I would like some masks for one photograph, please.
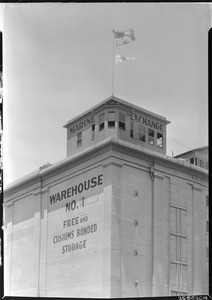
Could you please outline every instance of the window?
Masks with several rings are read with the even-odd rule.
[[[99,131],[102,131],[104,128],[104,123],[100,123],[102,124],[99,124]]]
[[[200,160],[200,167],[204,168],[204,161]]]
[[[154,145],[154,130],[150,129],[148,129],[148,142],[149,144]]]
[[[139,125],[139,140],[145,142],[145,127],[141,125]]]
[[[195,158],[195,165],[198,165],[198,160],[199,159]]]
[[[187,290],[188,280],[187,252],[187,210],[179,207],[170,206],[170,260],[171,258],[170,267],[170,281],[172,290],[180,289],[182,293]]]
[[[163,148],[163,135],[161,133],[157,133],[157,146],[161,148]]]
[[[208,162],[205,162],[205,169],[208,169]]]
[[[193,164],[194,164],[194,158],[190,158],[190,163]]]
[[[92,140],[96,139],[95,138],[95,124],[92,124]]]
[[[171,291],[171,296],[187,296],[188,294],[184,292],[175,291]]]
[[[103,130],[104,128],[105,114],[104,113],[100,115],[99,116],[99,131]]]
[[[131,120],[130,125],[130,137],[133,138],[134,134],[134,124]]]
[[[108,128],[115,128],[115,121],[108,121]]]
[[[121,113],[120,111],[119,114],[119,128],[123,130],[125,130],[125,114]]]
[[[80,133],[77,133],[77,147],[81,147],[82,145],[82,132],[78,132]]]
[[[108,111],[108,128],[115,128],[115,111]]]
[[[187,233],[187,210],[182,208],[171,206],[170,209],[170,227],[171,233],[176,234],[185,235],[186,237]]]

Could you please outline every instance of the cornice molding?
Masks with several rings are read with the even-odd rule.
[[[164,178],[165,177],[157,174],[155,174],[154,177],[155,178],[163,180]]]
[[[49,191],[49,186],[48,188],[42,189],[38,191],[33,192],[33,195],[36,196],[40,194],[42,195],[43,194]]]
[[[7,186],[4,190],[4,194],[6,195],[10,192],[19,188],[23,188],[30,183],[31,185],[38,182],[41,182],[42,178],[49,175],[52,176],[56,174],[62,170],[60,169],[66,170],[70,168],[71,167],[69,166],[74,167],[92,158],[92,156],[98,156],[111,150],[111,147],[110,142],[111,138],[108,139],[103,141],[98,144],[72,156],[65,159],[45,169],[36,171],[25,176]]]
[[[123,167],[124,164],[122,162],[122,164],[117,162],[111,161],[112,162],[107,162],[102,164],[102,167],[105,168],[112,165],[115,166],[119,167]]]
[[[30,174],[19,180],[13,183],[5,189],[5,195],[9,195],[11,191],[12,192],[31,185],[41,182],[44,177],[48,178],[59,173],[63,170],[64,171],[81,164],[92,159],[102,155],[108,152],[108,157],[114,157],[115,155],[114,151],[125,154],[125,155],[151,162],[154,162],[154,167],[157,172],[157,165],[167,167],[179,172],[187,174],[191,176],[196,176],[201,179],[207,181],[208,179],[208,172],[199,168],[170,157],[141,147],[119,139],[115,139],[111,137],[83,151],[65,159],[59,162],[54,165],[40,171],[35,172]],[[113,162],[119,166],[123,165],[117,162]]]
[[[11,201],[3,204],[8,208],[14,206],[15,202],[16,201]]]
[[[153,161],[155,169],[157,169],[157,165],[163,166],[166,167],[170,167],[176,171],[178,171],[189,174],[190,175],[195,175],[199,178],[205,180],[209,179],[208,178],[208,172],[204,169],[189,164],[163,154],[157,153],[154,151],[148,150],[139,146],[130,144],[129,142],[122,141],[118,140],[117,142],[113,141],[111,142],[114,150],[118,150],[123,153],[132,155],[133,152],[133,157],[138,158],[148,159],[149,161]],[[128,153],[130,149],[131,153]]]
[[[194,185],[193,184],[193,189],[197,191],[202,191],[202,188],[198,187]]]

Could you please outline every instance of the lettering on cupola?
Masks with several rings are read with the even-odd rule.
[[[151,128],[155,129],[159,131],[164,132],[164,125],[158,122],[142,116],[142,115],[137,114],[135,113],[131,113],[130,117],[131,121],[134,121],[139,123],[143,125],[145,125]]]
[[[87,127],[95,122],[95,116],[93,115],[91,116],[90,116],[79,122],[73,125],[69,128],[69,131],[70,135],[75,133],[76,132],[81,130]]]

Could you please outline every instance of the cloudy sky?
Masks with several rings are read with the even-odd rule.
[[[114,53],[136,58],[134,60],[115,65],[115,96],[166,117],[171,123],[168,127],[168,141],[167,154],[171,156],[173,151],[175,156],[194,148],[208,145],[208,84],[207,80],[208,64],[208,31],[210,27],[210,10],[208,4],[195,3],[49,3],[4,3],[3,20],[4,50],[4,179],[7,184],[37,169],[46,162],[55,163],[66,157],[66,129],[62,127],[66,122],[101,101],[112,95],[113,44],[113,29],[119,31],[134,28],[136,41],[116,48]]]

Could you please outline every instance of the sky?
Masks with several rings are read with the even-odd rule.
[[[211,23],[209,3],[148,3],[8,3],[1,6],[0,21],[3,31],[3,59],[4,93],[3,138],[4,186],[35,170],[48,162],[54,164],[66,158],[66,129],[62,127],[73,118],[112,95],[112,77],[114,67],[114,96],[165,117],[172,122],[168,126],[167,154],[171,157],[195,148],[208,145],[208,32]],[[115,54],[136,58],[125,63],[113,65],[113,30],[122,31],[130,28],[134,30],[136,40],[124,46],[115,47]]]

